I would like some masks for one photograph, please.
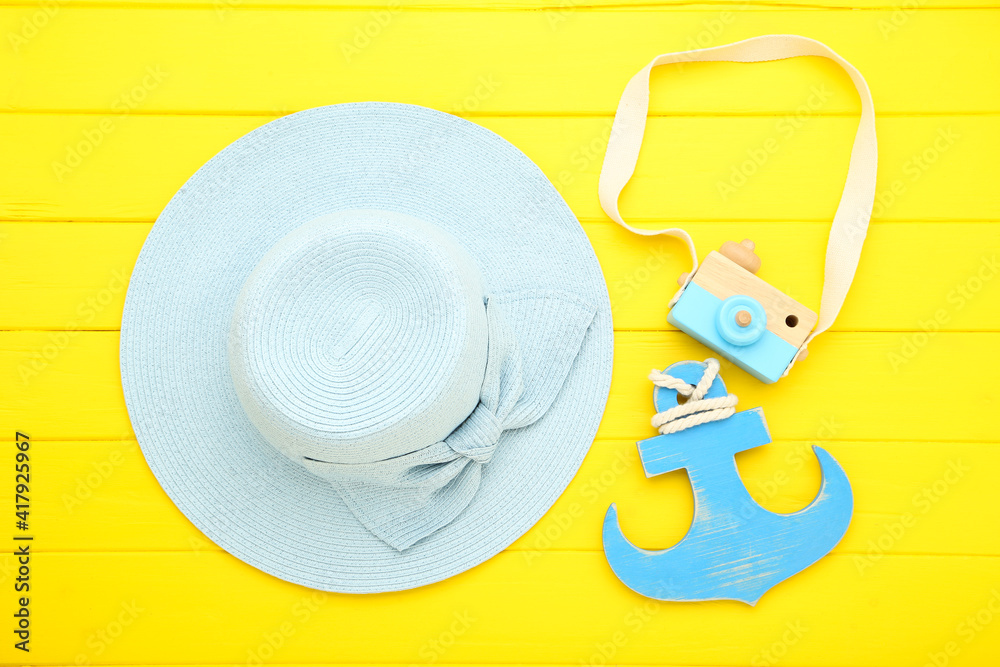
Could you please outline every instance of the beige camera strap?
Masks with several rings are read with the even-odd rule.
[[[861,114],[842,197],[833,220],[827,246],[823,291],[817,326],[799,349],[804,349],[813,338],[828,329],[837,317],[853,280],[866,234],[875,195],[877,160],[877,146],[873,103],[866,81],[856,68],[820,41],[796,35],[764,35],[717,47],[663,54],[656,57],[629,81],[622,95],[614,120],[599,181],[599,196],[603,210],[616,222],[634,233],[648,236],[664,234],[676,237],[685,242],[691,255],[693,267],[688,279],[694,275],[698,260],[693,241],[687,232],[678,228],[651,230],[633,227],[623,220],[618,209],[619,194],[633,175],[642,143],[648,110],[650,71],[656,66],[683,62],[720,61],[747,63],[778,60],[803,56],[818,56],[828,58],[842,67],[854,82],[861,101]],[[671,306],[683,290],[683,286],[671,301]]]

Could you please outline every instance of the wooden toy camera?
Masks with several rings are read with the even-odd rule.
[[[752,241],[746,239],[740,243],[725,242],[719,250],[710,252],[691,278],[685,273],[677,280],[683,289],[668,315],[669,322],[765,383],[776,383],[796,356],[818,319],[816,314],[755,275],[761,265]]]

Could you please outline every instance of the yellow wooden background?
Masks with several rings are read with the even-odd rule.
[[[424,0],[403,4],[373,0],[1,0],[0,5],[0,386],[0,538],[12,551],[14,430],[32,437],[32,651],[13,650],[14,559],[0,558],[0,663],[59,664],[597,664],[871,666],[1000,665],[1000,438],[997,379],[1000,374],[1000,186],[1000,11],[992,0],[830,0],[688,3],[669,0]],[[543,520],[508,550],[469,572],[420,590],[362,597],[321,594],[266,576],[218,549],[189,524],[160,490],[133,440],[118,376],[118,331],[127,278],[146,233],[171,195],[203,162],[240,135],[278,116],[318,105],[361,100],[405,101],[454,112],[499,133],[528,154],[558,186],[593,241],[607,278],[617,330],[612,393],[598,439],[572,485]],[[766,387],[730,366],[724,376],[744,407],[764,406],[776,443],[737,457],[748,488],[765,507],[788,512],[807,504],[819,486],[819,469],[807,446],[821,442],[846,468],[855,490],[855,518],[843,542],[822,562],[770,591],[755,609],[735,602],[655,603],[631,593],[612,576],[600,550],[600,522],[610,501],[619,502],[624,532],[645,547],[665,547],[682,537],[693,511],[684,473],[645,480],[632,442],[652,434],[648,369],[708,352],[665,324],[666,305],[686,254],[671,240],[632,237],[606,220],[596,202],[597,177],[615,104],[627,79],[658,52],[720,44],[768,32],[794,32],[823,40],[857,66],[869,80],[878,113],[879,198],[855,286],[838,322],[790,377]],[[622,206],[626,218],[653,226],[677,223],[689,228],[704,253],[726,239],[755,238],[764,261],[761,277],[816,308],[825,236],[840,193],[860,104],[846,76],[826,60],[800,59],[763,65],[689,64],[655,72],[647,144]]]

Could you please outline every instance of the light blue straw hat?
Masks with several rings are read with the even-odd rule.
[[[536,523],[571,481],[596,434],[610,387],[613,336],[608,294],[596,257],[578,221],[539,169],[513,145],[478,125],[444,113],[409,105],[361,102],[311,109],[270,122],[231,144],[195,173],[166,206],[143,246],[129,285],[121,332],[121,372],[128,413],[145,458],[168,496],[203,533],[232,555],[274,576],[317,589],[355,593],[401,590],[435,582],[469,569],[503,550]]]

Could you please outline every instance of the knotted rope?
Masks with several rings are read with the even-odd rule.
[[[650,373],[648,377],[656,386],[676,390],[678,394],[687,397],[687,401],[655,415],[652,419],[652,425],[662,434],[675,433],[693,426],[727,418],[734,414],[738,399],[736,395],[730,393],[723,397],[705,399],[705,395],[718,375],[720,368],[719,362],[713,358],[705,360],[706,368],[697,385],[693,386],[685,381],[654,369]]]

